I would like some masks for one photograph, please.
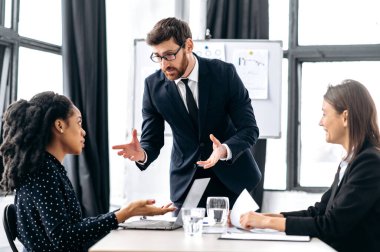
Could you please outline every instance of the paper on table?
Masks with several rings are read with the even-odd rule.
[[[225,232],[227,233],[223,233],[220,237],[220,239],[227,239],[248,240],[263,240],[284,241],[310,241],[310,237],[308,236],[287,235],[283,232],[271,233],[257,233],[247,232],[241,233]]]
[[[240,217],[241,215],[250,211],[255,211],[259,209],[259,207],[252,197],[251,196],[246,189],[244,189],[237,199],[230,213],[230,218],[232,225],[242,228],[240,224]]]
[[[203,228],[202,233],[207,234],[220,234],[225,233],[227,228],[222,226],[203,226]]]

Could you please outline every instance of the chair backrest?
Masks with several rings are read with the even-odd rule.
[[[16,238],[16,231],[17,219],[16,206],[13,204],[9,204],[4,207],[3,223],[4,227],[7,238],[11,248],[13,252],[18,252],[17,247],[16,247],[14,242]]]

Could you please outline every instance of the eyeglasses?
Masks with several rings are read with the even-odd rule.
[[[182,48],[183,44],[176,50],[177,51],[173,53],[169,53],[163,56],[159,56],[159,55],[152,53],[150,57],[150,58],[153,62],[158,63],[162,62],[163,58],[164,59],[167,61],[172,61],[176,59],[176,56],[180,50]]]

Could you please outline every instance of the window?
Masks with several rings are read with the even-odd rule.
[[[1,114],[8,104],[20,98],[29,99],[35,93],[45,90],[52,90],[56,92],[62,93],[63,87],[62,73],[61,44],[62,23],[61,12],[61,1],[37,0],[30,1],[30,0],[9,0],[5,1],[1,1],[1,13],[3,22],[0,28],[0,42],[3,46],[4,53],[0,54],[2,63],[7,65],[7,72],[1,72],[1,77],[7,81],[1,83],[1,97],[4,98]],[[18,19],[11,14],[17,15]]]
[[[18,84],[18,99],[20,98],[29,100],[34,94],[45,91],[53,91],[57,93],[63,94],[62,58],[60,55],[42,52],[38,50],[34,50],[27,48],[21,47],[19,51]]]
[[[269,0],[269,40],[282,40],[284,49],[282,115],[282,137],[278,139],[268,139],[264,188],[271,189],[303,190],[317,192],[324,191],[326,187],[331,185],[335,173],[344,151],[340,146],[326,143],[323,129],[319,125],[323,96],[327,89],[328,84],[336,84],[345,79],[355,79],[366,85],[374,98],[379,93],[380,73],[380,32],[380,17],[378,13],[380,2],[376,1],[365,0],[359,4],[340,0],[333,1],[325,0],[318,1],[300,0],[283,1],[279,0]],[[380,117],[380,102],[375,100],[378,110]]]
[[[301,128],[300,137],[301,141],[300,182],[300,186],[315,186],[313,187],[323,186],[327,187],[331,185],[338,165],[345,152],[341,146],[330,144],[325,142],[325,131],[318,125],[322,114],[322,106],[323,96],[327,89],[327,84],[338,84],[344,79],[348,78],[357,80],[363,83],[372,94],[378,109],[380,105],[379,101],[375,99],[375,94],[380,94],[380,74],[378,70],[380,67],[380,61],[345,61],[343,62],[324,62],[312,63],[306,62],[302,64],[302,73],[301,102],[300,106],[301,110]]]
[[[0,88],[0,118],[8,105],[20,98],[29,99],[35,94],[42,91],[51,90],[62,94],[63,88],[61,47],[62,34],[61,1],[41,0],[0,0]],[[2,174],[2,165],[0,165],[0,174]],[[0,124],[0,134],[2,131],[2,124]]]
[[[344,79],[355,79],[366,85],[374,98],[379,92],[378,84],[380,80],[380,74],[378,70],[380,66],[380,39],[379,30],[380,18],[376,10],[380,7],[378,1],[364,1],[359,5],[345,1],[322,1],[290,0],[290,14],[289,47],[285,55],[289,61],[289,80],[288,84],[289,92],[288,136],[286,152],[287,160],[287,188],[315,191],[320,191],[331,185],[337,167],[344,153],[342,147],[326,143],[323,129],[319,125],[323,95],[327,91],[327,84],[338,84]]]
[[[320,0],[316,1],[304,0],[299,0],[299,45],[336,45],[359,44],[375,44],[380,42],[380,16],[378,12],[380,8],[380,1],[367,0],[363,0],[359,3],[355,1],[337,0],[332,1],[328,0]]]
[[[62,28],[61,1],[53,0],[21,0],[20,5],[19,32],[20,36],[23,36],[46,42],[58,45],[62,45]]]

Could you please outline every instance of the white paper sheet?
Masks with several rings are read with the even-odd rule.
[[[220,239],[227,239],[248,240],[263,240],[284,241],[301,241],[305,242],[310,241],[310,237],[309,236],[305,236],[287,235],[283,232],[260,233],[246,232],[237,233],[231,232],[226,232],[226,233],[221,234]]]
[[[273,229],[260,229],[256,228],[249,230],[243,230],[240,224],[240,217],[241,215],[250,211],[255,211],[260,208],[245,188],[236,201],[230,213],[230,217],[231,223],[236,227],[232,228],[228,228],[225,233],[221,234],[220,239],[228,239],[251,240],[257,240],[292,241],[310,241],[310,236],[302,236],[288,235],[287,236],[285,232],[281,232]]]
[[[237,199],[230,213],[231,224],[237,227],[242,228],[240,224],[240,217],[241,215],[250,211],[255,211],[259,209],[259,207],[252,197],[251,196],[246,189],[244,189]]]
[[[269,75],[269,69],[268,65],[269,59],[269,51],[266,49],[234,49],[232,53],[232,62],[235,66],[239,76],[242,80],[245,86],[249,92],[250,98],[255,99],[268,99]]]

